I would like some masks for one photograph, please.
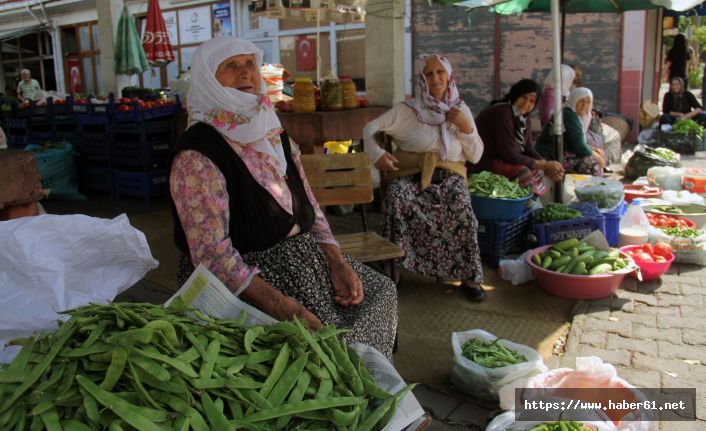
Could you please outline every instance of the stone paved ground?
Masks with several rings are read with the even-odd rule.
[[[549,368],[574,367],[576,357],[597,356],[614,365],[619,376],[638,387],[649,388],[696,388],[696,422],[669,422],[653,423],[652,431],[706,431],[706,308],[706,267],[691,265],[674,264],[660,280],[643,283],[628,277],[613,297],[601,300],[582,301],[575,310],[563,355],[550,357],[546,363]],[[492,406],[437,392],[422,386],[415,393],[427,412],[433,417],[433,421],[427,429],[431,431],[458,430],[483,430],[486,416],[492,413]],[[696,156],[684,157],[682,165],[686,167],[706,167],[706,153],[700,151]]]

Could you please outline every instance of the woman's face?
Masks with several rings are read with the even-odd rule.
[[[682,86],[680,81],[676,79],[673,79],[670,84],[670,88],[672,92],[677,93],[681,92]]]
[[[219,83],[225,87],[233,88],[248,93],[255,94],[259,93],[261,79],[254,55],[252,54],[243,54],[230,57],[223,61],[218,67],[216,71],[215,76]]]
[[[522,115],[526,115],[531,112],[534,108],[536,104],[537,100],[537,93],[532,92],[521,95],[517,98],[513,104],[516,110],[518,110]]]
[[[432,96],[439,100],[443,100],[445,94],[447,90],[449,78],[447,73],[440,61],[434,57],[427,60],[422,74],[425,76],[429,91]]]
[[[575,109],[577,115],[582,116],[586,115],[588,112],[590,107],[591,101],[590,97],[585,97],[580,99],[576,102]]]

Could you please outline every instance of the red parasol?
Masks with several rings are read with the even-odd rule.
[[[175,59],[158,0],[150,0],[148,8],[147,21],[143,38],[142,45],[149,63],[154,66],[164,66]]]

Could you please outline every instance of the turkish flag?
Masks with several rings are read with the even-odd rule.
[[[316,69],[316,40],[303,35],[296,36],[295,48],[296,60],[296,67],[298,71],[312,71]]]

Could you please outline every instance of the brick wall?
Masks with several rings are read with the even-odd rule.
[[[417,58],[420,53],[441,53],[450,59],[455,70],[457,83],[462,97],[476,114],[492,100],[495,89],[495,15],[484,8],[475,10],[470,14],[471,21],[469,26],[465,9],[456,7],[429,6],[427,0],[414,0],[412,22],[413,58]],[[618,111],[618,87],[621,23],[619,14],[568,14],[566,18],[565,49],[565,63],[579,63],[583,70],[583,83],[594,92],[596,107],[610,111]],[[526,13],[519,16],[500,17],[500,93],[504,94],[514,82],[526,76],[542,83],[551,66],[551,25],[549,13]],[[418,65],[415,60],[415,78]]]

